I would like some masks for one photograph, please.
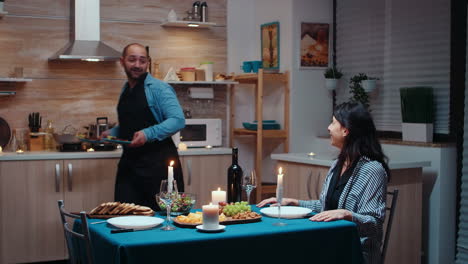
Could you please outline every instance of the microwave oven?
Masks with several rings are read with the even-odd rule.
[[[188,147],[202,147],[211,146],[213,147],[222,145],[222,119],[186,119],[185,126],[182,130],[172,136],[174,142],[176,146],[181,142],[185,143]]]

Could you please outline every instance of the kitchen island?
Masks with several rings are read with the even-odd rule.
[[[395,212],[386,258],[386,263],[421,263],[422,224],[422,168],[430,166],[432,162],[421,160],[399,160],[396,158],[389,160],[389,167],[391,171],[391,178],[388,184],[388,191],[399,190],[399,195]],[[278,161],[277,167],[283,167],[284,175],[284,196],[306,200],[311,199],[318,199],[325,179],[329,169],[337,155],[333,153],[286,153],[284,154],[272,154],[271,158]]]
[[[114,151],[76,152],[25,152],[21,154],[5,152],[0,154],[0,231],[2,235],[0,239],[0,263],[18,263],[59,260],[66,259],[67,253],[57,205],[57,200],[64,200],[66,210],[75,211],[88,211],[103,202],[113,201],[115,177],[122,150]],[[231,162],[231,148],[213,148],[209,149],[197,148],[179,152],[186,192],[197,194],[197,208],[211,200],[211,191],[220,187],[226,190],[227,182],[226,172]]]

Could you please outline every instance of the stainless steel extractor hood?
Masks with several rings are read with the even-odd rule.
[[[71,0],[70,13],[70,42],[61,49],[48,60],[74,60],[97,61],[116,61],[120,58],[121,53],[100,41],[100,0]]]

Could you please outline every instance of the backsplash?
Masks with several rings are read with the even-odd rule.
[[[12,129],[27,127],[27,115],[32,112],[39,112],[43,118],[42,127],[46,125],[47,120],[52,120],[55,128],[59,133],[65,126],[72,124],[77,129],[84,130],[84,126],[96,122],[96,117],[107,116],[111,124],[117,122],[116,107],[121,88],[126,80],[123,70],[118,62],[78,62],[70,61],[52,62],[47,59],[68,42],[69,28],[69,1],[44,0],[40,1],[18,0],[5,2],[5,10],[9,14],[0,20],[0,40],[1,46],[0,77],[9,77],[16,67],[22,67],[24,78],[31,78],[33,82],[19,83],[0,82],[0,91],[16,91],[16,96],[0,96],[0,116],[6,120]],[[151,6],[129,0],[101,0],[101,40],[120,52],[126,44],[137,42],[150,47],[150,54],[154,62],[159,63],[162,77],[171,66],[175,69],[188,66],[196,66],[203,61],[214,61],[214,72],[225,72],[227,59],[226,26],[226,0],[215,0],[207,2],[210,6],[209,22],[215,22],[217,26],[206,29],[170,28],[160,26],[173,8],[181,19],[194,2],[187,0],[174,1],[166,0],[153,0]],[[188,97],[187,89],[192,86],[176,85],[175,89],[182,107],[190,109],[193,118],[223,118],[223,142],[225,146],[227,103],[227,87],[220,85],[214,85],[214,100],[195,100]],[[211,87],[205,84],[198,87]]]

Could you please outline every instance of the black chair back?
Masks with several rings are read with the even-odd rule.
[[[383,241],[381,254],[382,264],[385,262],[385,258],[389,239],[392,226],[393,219],[395,210],[397,204],[397,200],[399,191],[398,189],[394,189],[393,192],[387,192],[387,196],[388,195],[392,196],[391,203],[390,207],[387,206],[386,209],[388,212],[388,219]]]
[[[79,215],[67,212],[64,208],[64,204],[63,200],[59,200],[58,205],[62,222],[64,233],[69,254],[69,259],[72,264],[85,263],[92,264],[94,263],[93,259],[90,235],[86,213],[82,211]],[[67,222],[67,218],[69,218],[73,221],[78,219],[81,220],[81,229],[82,233],[74,232],[70,226],[69,222]]]

